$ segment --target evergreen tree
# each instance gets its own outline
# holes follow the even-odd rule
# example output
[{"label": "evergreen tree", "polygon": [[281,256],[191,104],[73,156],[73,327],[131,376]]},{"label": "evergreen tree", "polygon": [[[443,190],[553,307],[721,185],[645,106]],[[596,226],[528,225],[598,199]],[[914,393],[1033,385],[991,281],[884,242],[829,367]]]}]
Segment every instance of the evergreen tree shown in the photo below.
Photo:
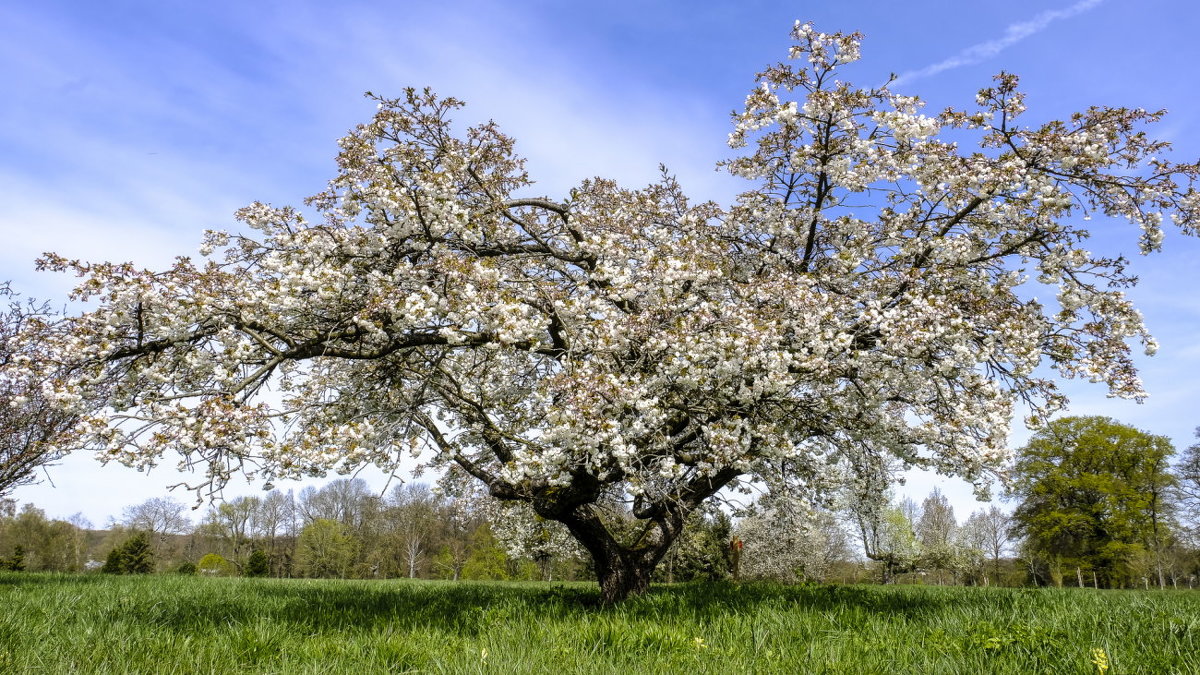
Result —
[{"label": "evergreen tree", "polygon": [[150,537],[144,532],[137,532],[127,540],[123,547],[123,574],[148,574],[154,571],[154,557]]},{"label": "evergreen tree", "polygon": [[106,574],[122,574],[124,569],[123,560],[123,547],[119,546],[110,550],[106,558],[104,565],[100,568],[100,572]]},{"label": "evergreen tree", "polygon": [[23,546],[17,545],[14,549],[13,554],[7,558],[0,558],[0,570],[21,571],[25,571],[25,550]]},{"label": "evergreen tree", "polygon": [[101,570],[102,573],[115,574],[148,574],[154,571],[154,557],[149,536],[143,532],[137,532],[120,545],[111,550]]},{"label": "evergreen tree", "polygon": [[245,576],[250,577],[264,577],[269,575],[270,571],[270,562],[266,553],[261,549],[256,548],[251,552],[244,569]]}]

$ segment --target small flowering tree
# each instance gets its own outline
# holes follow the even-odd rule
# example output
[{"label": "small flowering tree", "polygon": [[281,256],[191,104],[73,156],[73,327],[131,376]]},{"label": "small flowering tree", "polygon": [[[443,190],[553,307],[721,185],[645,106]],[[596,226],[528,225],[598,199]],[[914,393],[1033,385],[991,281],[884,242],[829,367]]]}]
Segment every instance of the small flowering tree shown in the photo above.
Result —
[{"label": "small flowering tree", "polygon": [[[1101,107],[1031,128],[1018,123],[1026,107],[1015,76],[1003,74],[967,109],[922,115],[919,99],[881,88],[855,89],[838,73],[858,57],[858,34],[824,34],[798,23],[789,62],[767,68],[736,118],[730,144],[744,153],[723,165],[751,185],[730,207],[691,202],[671,176],[640,190],[599,178],[583,182],[561,201],[535,196],[512,141],[491,122],[458,133],[449,117],[462,103],[412,89],[399,99],[377,97],[378,113],[341,140],[337,176],[308,202],[315,219],[289,207],[253,204],[237,214],[250,233],[208,232],[201,263],[183,257],[163,272],[45,257],[42,266],[83,276],[75,297],[100,302],[96,311],[80,316],[62,348],[79,362],[54,393],[88,415],[76,441],[135,467],[153,464],[170,451],[207,472],[200,488],[218,486],[239,468],[270,480],[375,464],[390,472],[409,451],[433,464],[458,466],[500,500],[526,503],[542,518],[561,523],[592,557],[606,603],[640,592],[693,511],[725,489],[753,481],[776,495],[804,499],[877,466],[886,457],[979,481],[1002,462],[1014,400],[1026,401],[1040,420],[1064,401],[1052,382],[1033,372],[1046,362],[1064,376],[1104,381],[1117,396],[1143,396],[1129,353],[1131,342],[1155,346],[1121,289],[1135,282],[1122,258],[1097,257],[1081,247],[1087,216],[1127,219],[1140,229],[1143,253],[1159,248],[1164,216],[1194,235],[1200,199],[1190,186],[1198,167],[1160,159],[1166,147],[1141,131],[1161,113]],[[637,526],[613,528],[597,503],[622,499]],[[1033,282],[1058,289],[1053,310],[1018,289]]]},{"label": "small flowering tree", "polygon": [[853,557],[845,529],[833,511],[813,508],[801,514],[787,509],[775,509],[760,503],[748,516],[740,521],[736,529],[737,537],[745,544],[741,554],[741,570],[743,577],[774,579],[789,582],[800,580],[824,581],[836,564]]}]

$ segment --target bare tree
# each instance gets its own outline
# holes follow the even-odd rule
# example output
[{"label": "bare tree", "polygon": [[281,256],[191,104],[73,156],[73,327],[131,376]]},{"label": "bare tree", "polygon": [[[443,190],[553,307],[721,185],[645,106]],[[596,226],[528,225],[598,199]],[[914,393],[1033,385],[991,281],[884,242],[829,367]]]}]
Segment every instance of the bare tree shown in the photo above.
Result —
[{"label": "bare tree", "polygon": [[320,488],[306,487],[301,491],[298,508],[304,521],[310,523],[320,519],[332,520],[357,529],[362,526],[367,516],[367,511],[376,499],[365,481],[359,478],[333,480]]},{"label": "bare tree", "polygon": [[1011,552],[1010,548],[1012,541],[1012,531],[1015,524],[1010,514],[992,504],[988,509],[978,511],[971,515],[971,519],[980,534],[982,544],[985,552],[992,564],[994,577],[999,580],[1002,559]]},{"label": "bare tree", "polygon": [[204,533],[217,539],[227,546],[230,560],[240,569],[249,553],[248,548],[252,541],[252,526],[253,520],[260,507],[262,501],[259,497],[244,496],[216,504],[206,516],[201,528]]},{"label": "bare tree", "polygon": [[124,509],[122,522],[131,529],[144,531],[161,536],[172,534],[183,534],[191,528],[191,522],[187,514],[188,508],[178,500],[168,497],[156,497],[134,506]]},{"label": "bare tree", "polygon": [[394,520],[394,530],[400,541],[400,554],[406,567],[409,578],[416,578],[418,569],[428,556],[435,530],[435,518],[441,502],[424,483],[409,483],[397,487],[392,493],[389,513]]},{"label": "bare tree", "polygon": [[168,547],[171,535],[185,534],[191,529],[192,524],[187,514],[188,508],[178,500],[168,497],[155,497],[137,505],[125,508],[123,512],[122,523],[131,530],[147,532],[150,536],[156,559],[162,559]]},{"label": "bare tree", "polygon": [[939,582],[942,570],[950,569],[957,575],[955,543],[955,535],[958,528],[952,505],[936,486],[922,503],[919,516],[915,521],[915,531],[920,546],[923,566],[939,571]]},{"label": "bare tree", "polygon": [[[1176,469],[1178,480],[1176,487],[1176,497],[1180,508],[1179,514],[1184,526],[1184,535],[1195,546],[1200,547],[1200,441],[1198,441],[1184,450]],[[1200,439],[1200,426],[1195,429],[1195,436]]]}]

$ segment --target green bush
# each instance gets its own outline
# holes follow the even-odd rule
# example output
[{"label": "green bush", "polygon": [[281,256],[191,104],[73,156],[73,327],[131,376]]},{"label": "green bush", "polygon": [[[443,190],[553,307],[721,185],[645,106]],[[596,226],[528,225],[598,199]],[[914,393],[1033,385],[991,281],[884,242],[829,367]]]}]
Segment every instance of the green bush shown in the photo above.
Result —
[{"label": "green bush", "polygon": [[250,577],[264,577],[269,575],[270,571],[270,562],[266,553],[260,549],[254,549],[250,555],[247,561],[244,572],[245,576]]},{"label": "green bush", "polygon": [[202,575],[207,576],[232,576],[235,571],[234,567],[229,561],[219,554],[209,553],[202,557],[197,565],[197,572]]}]

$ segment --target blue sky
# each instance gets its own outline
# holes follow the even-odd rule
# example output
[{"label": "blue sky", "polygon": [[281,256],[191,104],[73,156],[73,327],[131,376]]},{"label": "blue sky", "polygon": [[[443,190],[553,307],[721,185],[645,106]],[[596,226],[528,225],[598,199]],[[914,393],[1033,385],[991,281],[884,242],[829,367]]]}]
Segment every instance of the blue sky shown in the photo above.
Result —
[{"label": "blue sky", "polygon": [[[946,0],[807,2],[740,1],[496,2],[84,2],[46,1],[0,5],[0,234],[0,277],[31,296],[62,298],[72,280],[33,271],[33,259],[46,249],[85,259],[131,260],[151,267],[196,250],[201,230],[231,228],[233,210],[252,201],[297,204],[332,177],[337,138],[374,112],[363,91],[398,95],[404,86],[427,86],[468,101],[462,121],[494,119],[517,140],[539,191],[556,198],[584,178],[600,175],[634,186],[651,181],[664,162],[695,197],[725,199],[740,186],[712,169],[727,155],[728,113],[739,106],[760,67],[784,57],[793,20],[813,20],[819,30],[865,32],[863,59],[846,76],[857,84],[881,84],[892,71],[903,76],[898,91],[923,96],[930,110],[966,104],[1001,69],[1021,74],[1033,123],[1095,104],[1167,108],[1172,112],[1154,134],[1176,143],[1176,159],[1200,157],[1200,97],[1195,93],[1200,9],[1186,0],[1096,0],[989,3]],[[1133,293],[1162,347],[1157,357],[1140,362],[1151,398],[1142,406],[1106,398],[1102,387],[1070,382],[1073,414],[1107,414],[1188,446],[1200,418],[1200,242],[1171,232],[1163,254],[1133,262],[1144,283]],[[146,476],[80,455],[50,470],[54,484],[23,488],[14,494],[60,518],[80,510],[98,524],[179,481],[168,462]],[[935,483],[951,496],[961,519],[975,506],[965,485],[941,477],[915,475],[906,489],[919,501]],[[1117,223],[1096,223],[1094,248],[1135,254],[1135,232]],[[1018,423],[1013,444],[1026,438]]]}]

